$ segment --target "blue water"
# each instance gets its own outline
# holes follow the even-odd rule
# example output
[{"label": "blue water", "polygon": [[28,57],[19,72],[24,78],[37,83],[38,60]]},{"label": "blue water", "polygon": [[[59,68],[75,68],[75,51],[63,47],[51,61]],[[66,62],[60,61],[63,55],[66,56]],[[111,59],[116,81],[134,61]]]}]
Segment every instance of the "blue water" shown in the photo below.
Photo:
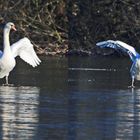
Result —
[{"label": "blue water", "polygon": [[8,87],[0,86],[0,139],[5,140],[79,140],[112,140],[116,139],[121,140],[135,140],[140,139],[140,113],[140,82],[136,80],[136,89],[131,89],[127,87],[131,84],[131,79],[129,73],[129,69],[131,64],[128,58],[96,57],[98,58],[90,57],[42,57],[42,63],[38,68],[34,69],[19,60],[17,66],[10,76],[10,82],[15,85],[12,87]]}]

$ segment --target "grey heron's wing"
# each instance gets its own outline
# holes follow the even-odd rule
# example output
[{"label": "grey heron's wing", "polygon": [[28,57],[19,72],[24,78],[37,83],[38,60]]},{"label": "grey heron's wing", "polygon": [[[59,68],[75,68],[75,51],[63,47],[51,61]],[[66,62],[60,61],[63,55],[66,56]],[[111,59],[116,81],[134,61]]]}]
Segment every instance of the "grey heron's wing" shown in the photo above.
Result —
[{"label": "grey heron's wing", "polygon": [[0,59],[2,57],[3,53],[4,52],[0,51]]},{"label": "grey heron's wing", "polygon": [[96,47],[97,46],[101,48],[112,48],[118,51],[119,50],[123,52],[128,54],[133,62],[137,57],[140,57],[140,55],[135,51],[137,50],[133,49],[135,48],[121,41],[120,41],[106,40],[108,41],[104,41],[96,43]]}]

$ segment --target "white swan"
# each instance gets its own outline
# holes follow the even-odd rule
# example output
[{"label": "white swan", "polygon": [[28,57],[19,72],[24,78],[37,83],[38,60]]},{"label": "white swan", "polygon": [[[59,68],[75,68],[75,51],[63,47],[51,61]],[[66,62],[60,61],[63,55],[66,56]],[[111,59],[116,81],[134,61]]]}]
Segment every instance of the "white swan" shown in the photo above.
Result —
[{"label": "white swan", "polygon": [[132,80],[130,88],[131,86],[133,89],[134,85],[134,79],[140,80],[140,54],[137,52],[136,51],[133,47],[121,41],[118,41],[108,40],[106,41],[98,42],[96,45],[101,48],[106,48],[104,47],[112,48],[118,51],[119,50],[125,53],[127,53],[132,61],[132,65],[130,71]]},{"label": "white swan", "polygon": [[3,43],[3,47],[4,47],[3,51],[4,52],[0,51],[0,78],[2,78],[6,77],[6,84],[4,85],[9,85],[8,80],[9,73],[12,71],[16,64],[15,57],[18,56],[22,59],[29,64],[34,67],[40,64],[41,60],[38,57],[35,52],[32,44],[28,38],[25,38],[27,37],[21,39],[17,42],[10,46],[9,38],[9,34],[11,29],[16,30],[15,25],[11,22],[9,22],[5,25],[3,34],[4,38]]}]

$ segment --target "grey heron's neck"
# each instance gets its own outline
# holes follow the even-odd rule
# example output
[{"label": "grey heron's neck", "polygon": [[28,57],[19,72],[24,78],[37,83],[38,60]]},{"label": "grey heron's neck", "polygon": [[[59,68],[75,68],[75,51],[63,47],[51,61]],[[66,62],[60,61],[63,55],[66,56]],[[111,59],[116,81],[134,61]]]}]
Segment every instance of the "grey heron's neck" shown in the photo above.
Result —
[{"label": "grey heron's neck", "polygon": [[3,37],[4,40],[3,41],[4,45],[3,43],[4,49],[4,53],[10,51],[11,51],[10,46],[9,37],[10,29],[9,28],[5,28],[3,34],[4,39]]}]

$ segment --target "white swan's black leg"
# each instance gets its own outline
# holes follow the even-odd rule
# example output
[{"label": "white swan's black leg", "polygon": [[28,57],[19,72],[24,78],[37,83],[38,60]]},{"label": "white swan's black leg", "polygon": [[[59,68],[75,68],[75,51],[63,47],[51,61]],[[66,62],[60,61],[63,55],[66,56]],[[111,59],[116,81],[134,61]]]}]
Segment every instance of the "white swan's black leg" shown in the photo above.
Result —
[{"label": "white swan's black leg", "polygon": [[9,84],[8,77],[7,75],[5,78],[6,82],[6,83],[2,85],[4,86],[13,86],[13,84]]},{"label": "white swan's black leg", "polygon": [[8,76],[6,76],[6,85],[9,85],[8,78]]}]

